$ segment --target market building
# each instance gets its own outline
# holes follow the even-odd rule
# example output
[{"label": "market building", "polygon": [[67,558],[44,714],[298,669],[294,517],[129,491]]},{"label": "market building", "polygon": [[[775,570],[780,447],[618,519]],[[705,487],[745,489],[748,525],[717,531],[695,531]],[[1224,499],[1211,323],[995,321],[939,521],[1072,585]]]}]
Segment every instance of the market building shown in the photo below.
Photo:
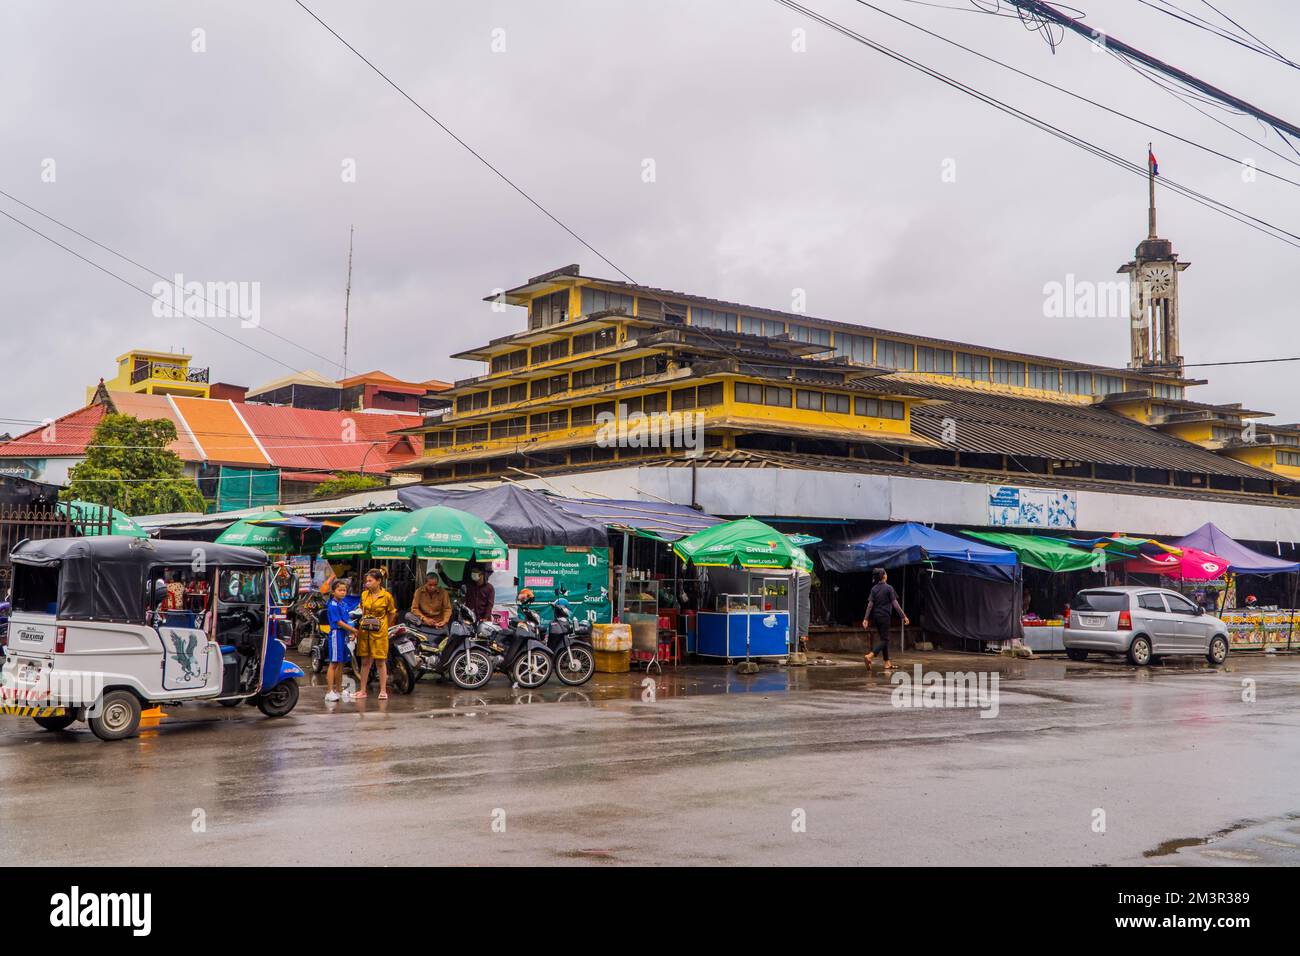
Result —
[{"label": "market building", "polygon": [[1198,402],[1189,394],[1206,381],[1186,376],[1179,348],[1179,275],[1189,266],[1156,231],[1153,207],[1148,235],[1118,271],[1129,276],[1133,324],[1128,365],[1107,367],[758,307],[582,274],[577,265],[546,272],[488,299],[524,309],[524,328],[454,356],[483,363],[484,373],[456,381],[443,395],[453,407],[410,431],[424,437],[425,453],[396,467],[435,485],[513,478],[579,495],[591,492],[622,498],[645,497],[696,505],[711,513],[857,521],[915,521],[969,526],[1021,526],[1181,535],[1212,519],[1246,540],[1272,542],[1300,541],[1300,426],[1261,423],[1270,414],[1239,405]]}]

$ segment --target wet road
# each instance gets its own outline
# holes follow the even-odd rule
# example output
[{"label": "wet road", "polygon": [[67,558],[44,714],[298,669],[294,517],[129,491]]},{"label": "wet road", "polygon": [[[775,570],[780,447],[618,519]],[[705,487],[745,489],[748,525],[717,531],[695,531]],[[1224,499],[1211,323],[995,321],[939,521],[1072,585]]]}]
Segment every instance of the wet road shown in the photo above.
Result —
[{"label": "wet road", "polygon": [[15,717],[0,721],[0,864],[423,864],[629,863],[952,864],[1300,864],[1300,657],[1236,657],[1220,672],[1195,662],[1135,670],[1121,664],[924,654],[907,660],[934,669],[998,672],[997,716],[981,719],[978,708],[895,707],[889,680],[843,657],[836,666],[771,669],[747,678],[721,667],[668,668],[649,696],[641,675],[600,675],[583,689],[513,692],[500,678],[478,695],[425,681],[411,697],[325,706],[322,687],[305,686],[298,710],[284,721],[265,720],[254,708],[180,707],[135,740],[102,744],[78,723],[71,733],[51,734]]}]

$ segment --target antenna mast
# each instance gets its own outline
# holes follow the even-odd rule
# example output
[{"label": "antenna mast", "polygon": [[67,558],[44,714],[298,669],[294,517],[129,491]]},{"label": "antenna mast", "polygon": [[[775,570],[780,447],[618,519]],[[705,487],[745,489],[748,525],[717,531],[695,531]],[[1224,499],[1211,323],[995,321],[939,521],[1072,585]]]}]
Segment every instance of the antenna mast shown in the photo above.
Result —
[{"label": "antenna mast", "polygon": [[343,357],[342,362],[343,378],[348,378],[348,348],[350,305],[350,298],[352,270],[353,236],[353,225],[349,226],[349,246],[347,276],[347,283],[345,293],[345,318],[343,334]]}]

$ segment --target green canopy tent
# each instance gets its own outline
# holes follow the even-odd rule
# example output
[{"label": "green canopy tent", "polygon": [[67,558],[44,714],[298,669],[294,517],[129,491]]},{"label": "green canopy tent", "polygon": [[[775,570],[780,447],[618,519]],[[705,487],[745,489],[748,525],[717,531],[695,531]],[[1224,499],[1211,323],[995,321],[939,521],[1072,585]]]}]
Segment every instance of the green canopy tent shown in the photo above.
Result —
[{"label": "green canopy tent", "polygon": [[254,547],[271,554],[286,554],[293,553],[300,542],[299,537],[286,527],[254,523],[285,517],[279,511],[267,511],[235,522],[216,538],[216,543],[241,546]]},{"label": "green canopy tent", "polygon": [[322,545],[321,555],[326,558],[362,557],[369,556],[374,542],[400,520],[408,518],[409,512],[397,510],[387,510],[364,513],[355,516],[338,527]]},{"label": "green canopy tent", "polygon": [[962,533],[968,536],[1015,552],[1022,564],[1055,573],[1062,573],[1085,570],[1100,570],[1106,563],[1121,560],[1129,555],[1125,553],[1101,549],[1086,550],[1057,539],[1042,536],[1004,532],[979,532],[967,530]]},{"label": "green canopy tent", "polygon": [[432,506],[404,514],[374,539],[370,547],[371,556],[377,558],[433,558],[448,561],[471,561],[488,562],[506,558],[508,553],[506,544],[489,525],[470,513],[446,506]]},{"label": "green canopy tent", "polygon": [[88,536],[97,536],[103,534],[131,536],[141,538],[149,538],[149,533],[130,517],[111,506],[75,499],[70,501],[57,503],[59,510],[68,514],[72,519],[84,522],[82,534]]},{"label": "green canopy tent", "polygon": [[[751,591],[750,574],[753,570],[811,570],[811,561],[803,550],[793,543],[789,537],[761,521],[748,517],[705,528],[672,544],[675,552],[683,561],[702,567],[740,568],[746,571],[747,591]],[[746,613],[746,660],[739,666],[743,672],[753,673],[758,667],[751,659],[751,615]],[[795,625],[792,618],[788,623],[786,641],[789,648],[790,630]],[[790,618],[794,608],[786,612]]]}]

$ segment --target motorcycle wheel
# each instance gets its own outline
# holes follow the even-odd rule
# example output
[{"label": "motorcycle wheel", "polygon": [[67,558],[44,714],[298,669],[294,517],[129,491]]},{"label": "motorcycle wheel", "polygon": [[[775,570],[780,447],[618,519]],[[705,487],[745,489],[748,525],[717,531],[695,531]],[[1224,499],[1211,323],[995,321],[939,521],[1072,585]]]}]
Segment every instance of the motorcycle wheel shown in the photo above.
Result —
[{"label": "motorcycle wheel", "polygon": [[413,692],[415,684],[415,677],[413,672],[406,660],[398,654],[389,659],[388,678],[389,688],[397,694],[406,695]]},{"label": "motorcycle wheel", "polygon": [[327,663],[324,658],[323,645],[320,640],[314,640],[310,653],[310,668],[312,673],[317,674],[321,673],[326,669]]},{"label": "motorcycle wheel", "polygon": [[453,682],[462,689],[473,690],[480,688],[490,680],[492,675],[492,667],[490,659],[486,653],[477,649],[467,651],[463,650],[456,653],[449,663],[447,670]]},{"label": "motorcycle wheel", "polygon": [[293,710],[299,699],[299,688],[296,680],[290,679],[282,682],[257,698],[257,706],[265,716],[273,718],[285,716]]},{"label": "motorcycle wheel", "polygon": [[560,651],[555,660],[555,674],[562,683],[573,687],[584,684],[591,679],[595,671],[594,655],[590,649],[579,645],[575,645]]},{"label": "motorcycle wheel", "polygon": [[511,666],[510,672],[513,682],[526,689],[533,689],[541,686],[548,680],[553,669],[553,662],[549,653],[539,650],[530,650],[519,656]]}]

